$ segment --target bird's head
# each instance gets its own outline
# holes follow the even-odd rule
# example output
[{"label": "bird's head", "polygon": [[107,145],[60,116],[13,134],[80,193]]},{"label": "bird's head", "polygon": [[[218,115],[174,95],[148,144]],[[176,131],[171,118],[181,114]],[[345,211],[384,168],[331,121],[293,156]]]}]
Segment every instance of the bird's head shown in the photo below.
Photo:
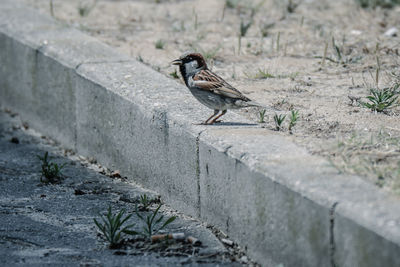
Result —
[{"label": "bird's head", "polygon": [[184,53],[180,58],[175,60],[171,62],[171,64],[180,66],[180,69],[185,71],[185,73],[192,73],[199,70],[206,69],[207,69],[207,65],[203,57],[200,53]]}]

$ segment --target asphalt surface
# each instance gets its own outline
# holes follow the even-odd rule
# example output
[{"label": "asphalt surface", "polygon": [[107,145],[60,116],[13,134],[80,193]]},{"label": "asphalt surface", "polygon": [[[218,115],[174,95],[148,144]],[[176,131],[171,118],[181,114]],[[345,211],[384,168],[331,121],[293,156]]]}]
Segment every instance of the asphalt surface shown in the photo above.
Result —
[{"label": "asphalt surface", "polygon": [[[188,242],[171,241],[167,244],[163,243],[152,243],[146,239],[135,236],[125,236],[121,247],[117,249],[109,249],[106,241],[102,238],[93,222],[93,218],[99,218],[99,214],[104,214],[110,205],[114,211],[126,210],[127,215],[135,212],[135,204],[139,204],[140,196],[144,194],[154,199],[158,197],[154,192],[147,191],[121,177],[109,177],[111,172],[96,164],[94,159],[87,160],[57,146],[55,142],[29,129],[29,122],[22,122],[18,115],[6,110],[0,110],[0,266],[7,266],[140,266],[174,266],[179,265],[226,266],[252,264],[245,255],[223,244],[215,235],[211,229],[200,222],[183,216],[163,205],[161,209],[163,215],[167,218],[173,216],[179,217],[165,229],[166,233],[183,232],[186,236],[191,235],[201,240],[201,246],[194,246]],[[48,151],[52,162],[66,165],[62,171],[63,176],[60,182],[55,184],[48,184],[41,182],[41,162],[37,156],[42,156]],[[128,223],[134,225],[133,229],[140,231],[144,224],[134,213]],[[154,203],[147,212],[143,211],[144,216],[154,211],[158,204]]]}]

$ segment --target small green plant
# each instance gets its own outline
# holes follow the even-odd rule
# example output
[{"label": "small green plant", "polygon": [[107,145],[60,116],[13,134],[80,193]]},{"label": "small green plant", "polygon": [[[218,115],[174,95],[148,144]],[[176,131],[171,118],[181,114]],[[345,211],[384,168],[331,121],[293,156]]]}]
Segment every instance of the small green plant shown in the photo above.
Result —
[{"label": "small green plant", "polygon": [[166,42],[160,39],[156,41],[155,46],[156,49],[164,49],[165,43]]},{"label": "small green plant", "polygon": [[297,123],[299,113],[298,109],[297,111],[293,110],[291,112],[289,125],[288,129],[291,134],[293,128]]},{"label": "small green plant", "polygon": [[284,79],[289,78],[292,80],[294,80],[299,74],[298,72],[292,73],[274,74],[273,74],[269,71],[268,70],[259,68],[257,73],[253,74],[251,74],[244,72],[244,73],[248,78],[253,79],[267,79],[271,78]]},{"label": "small green plant", "polygon": [[272,78],[276,78],[276,76],[270,73],[268,70],[262,69],[259,68],[257,74],[255,74],[254,78],[259,79],[265,79]]},{"label": "small green plant", "polygon": [[263,110],[259,111],[259,123],[265,123],[265,115],[266,111],[265,109],[261,109]]},{"label": "small green plant", "polygon": [[150,205],[156,202],[158,202],[158,200],[157,199],[148,197],[146,194],[144,194],[140,196],[139,202],[141,206],[140,209],[141,210],[147,211]]},{"label": "small green plant", "polygon": [[332,46],[334,50],[336,53],[337,57],[337,61],[338,63],[342,63],[342,56],[339,46],[337,46],[335,40],[333,36],[332,39]]},{"label": "small green plant", "polygon": [[92,2],[92,4],[81,2],[79,4],[78,8],[78,12],[81,17],[85,17],[89,15],[92,10],[93,10],[97,3],[97,0],[96,0]]},{"label": "small green plant", "polygon": [[172,72],[168,74],[175,79],[178,79],[179,77],[176,70],[175,70]]},{"label": "small green plant", "polygon": [[41,176],[40,181],[44,183],[55,183],[59,182],[62,176],[61,170],[65,167],[67,163],[61,164],[63,165],[58,165],[57,163],[51,162],[49,160],[48,152],[45,152],[44,156],[42,157],[38,155],[36,156],[42,161],[41,170]]},{"label": "small green plant", "polygon": [[276,128],[277,132],[278,131],[282,130],[282,124],[284,121],[286,117],[287,116],[282,114],[278,115],[276,113],[274,116],[274,120]]},{"label": "small green plant", "polygon": [[379,112],[383,112],[398,105],[396,102],[399,96],[398,97],[398,92],[397,92],[392,88],[377,89],[373,88],[374,89],[370,89],[370,93],[372,94],[366,97],[369,101],[368,103],[366,102],[361,102],[361,105],[372,110],[373,111]]},{"label": "small green plant", "polygon": [[125,234],[133,235],[137,234],[137,232],[129,230],[131,228],[135,225],[131,224],[124,227],[122,226],[131,218],[132,214],[127,215],[124,219],[125,209],[122,210],[118,213],[113,215],[112,211],[111,206],[109,206],[107,214],[104,216],[100,215],[103,222],[103,224],[99,223],[94,217],[94,222],[100,231],[103,236],[109,243],[109,248],[114,249],[112,248],[117,248],[120,246],[122,239],[122,235]]},{"label": "small green plant", "polygon": [[243,37],[245,36],[247,32],[251,25],[252,25],[253,21],[251,20],[245,23],[242,19],[241,21],[240,26],[240,36]]},{"label": "small green plant", "polygon": [[158,204],[160,205],[156,208],[156,210],[146,216],[141,214],[138,209],[138,207],[136,204],[136,214],[139,219],[145,223],[145,226],[143,226],[143,230],[142,232],[138,232],[136,233],[150,239],[152,235],[154,235],[171,223],[177,218],[174,216],[171,217],[166,220],[164,220],[164,215],[158,215],[158,212],[162,204]]},{"label": "small green plant", "polygon": [[[328,60],[335,63],[340,64],[341,64],[344,66],[347,64],[351,63],[355,63],[361,60],[362,58],[362,56],[353,56],[347,55],[349,56],[343,56],[342,52],[344,49],[344,38],[342,47],[339,47],[336,43],[334,37],[332,37],[332,47],[334,51],[336,54],[336,60],[329,57],[326,57],[325,50],[324,53],[323,61]],[[322,57],[318,57],[316,58],[320,58]]]}]

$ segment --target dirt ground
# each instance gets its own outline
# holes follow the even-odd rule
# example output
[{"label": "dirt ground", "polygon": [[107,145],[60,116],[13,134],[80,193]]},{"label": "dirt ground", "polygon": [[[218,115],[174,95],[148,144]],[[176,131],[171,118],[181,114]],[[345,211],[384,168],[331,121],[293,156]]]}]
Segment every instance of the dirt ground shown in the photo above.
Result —
[{"label": "dirt ground", "polygon": [[[384,112],[374,112],[360,104],[366,101],[372,87],[382,89],[400,82],[400,54],[399,37],[385,34],[389,29],[400,25],[400,6],[389,9],[362,9],[352,0],[329,1],[325,0],[263,0],[106,0],[92,1],[74,0],[53,0],[53,14],[55,18],[80,29],[176,80],[176,69],[168,63],[188,50],[201,52],[207,58],[210,68],[253,100],[279,109],[287,115],[283,128],[278,134],[286,135],[297,143],[308,148],[311,153],[326,156],[340,171],[358,174],[382,188],[400,195],[400,109],[397,102]],[[20,0],[47,14],[51,13],[50,0]],[[290,133],[288,127],[291,110],[299,110],[299,120]],[[264,125],[268,130],[275,130],[274,114],[267,112]],[[238,111],[255,121],[259,121],[259,110],[250,109]]]}]

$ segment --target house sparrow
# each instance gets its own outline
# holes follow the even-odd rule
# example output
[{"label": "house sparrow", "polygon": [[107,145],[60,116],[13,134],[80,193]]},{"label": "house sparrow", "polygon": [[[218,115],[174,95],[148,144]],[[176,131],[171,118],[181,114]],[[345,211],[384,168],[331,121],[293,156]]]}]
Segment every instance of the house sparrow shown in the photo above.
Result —
[{"label": "house sparrow", "polygon": [[209,117],[203,124],[212,124],[219,121],[216,121],[227,112],[227,109],[236,109],[255,106],[262,106],[248,98],[220,77],[208,69],[207,65],[203,57],[200,53],[185,53],[178,59],[172,61],[172,65],[178,65],[181,74],[186,85],[197,100],[209,108],[214,109],[214,114]]}]

